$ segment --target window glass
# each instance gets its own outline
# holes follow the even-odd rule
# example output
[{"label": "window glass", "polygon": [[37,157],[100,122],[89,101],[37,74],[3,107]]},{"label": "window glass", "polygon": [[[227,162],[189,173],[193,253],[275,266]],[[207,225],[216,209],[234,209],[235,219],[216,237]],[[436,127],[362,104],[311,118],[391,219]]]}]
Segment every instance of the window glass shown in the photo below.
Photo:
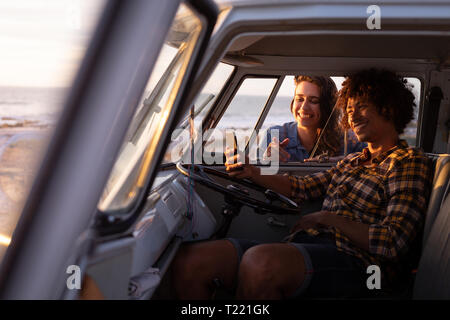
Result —
[{"label": "window glass", "polygon": [[215,158],[216,153],[222,154],[225,148],[225,144],[229,145],[234,139],[233,134],[236,138],[237,146],[240,150],[244,150],[252,135],[253,130],[277,80],[276,78],[246,78],[242,83],[233,99],[223,115],[215,129],[210,132],[204,147],[204,159],[207,164],[217,163],[219,158]]},{"label": "window glass", "polygon": [[[418,78],[408,77],[403,78],[407,80],[407,84],[413,93],[415,98],[415,102],[416,106],[414,112],[414,117],[405,129],[404,133],[400,135],[400,138],[406,140],[410,146],[416,146],[417,140],[416,142],[417,126],[418,117],[420,106],[421,83]],[[343,77],[331,77],[336,84],[339,91],[342,86],[342,82],[346,79]]]},{"label": "window glass", "polygon": [[280,125],[287,122],[295,121],[294,117],[290,111],[290,104],[294,96],[295,88],[294,80],[294,76],[286,76],[282,84],[267,116],[261,128],[262,129],[267,129],[271,127],[276,125]]},{"label": "window glass", "polygon": [[[263,143],[267,144],[271,142],[263,140],[270,136],[269,130],[274,130],[274,126],[282,126],[282,129],[278,127],[279,133],[279,138],[288,134],[285,131],[281,132],[282,130],[294,128],[294,132],[297,125],[295,124],[296,120],[291,111],[291,103],[294,99],[296,86],[295,88],[294,76],[286,76],[279,90],[260,130],[260,137],[259,146],[265,146]],[[344,77],[331,77],[335,83],[338,90],[341,88]],[[262,160],[262,155],[260,152],[258,159]],[[288,161],[299,161],[294,159]]]},{"label": "window glass", "polygon": [[98,206],[100,211],[115,212],[128,212],[142,190],[148,171],[151,159],[169,115],[187,67],[198,40],[202,27],[200,19],[185,5],[181,4],[149,80],[130,125],[124,141]]},{"label": "window glass", "polygon": [[412,78],[408,77],[410,78],[405,78],[407,81],[415,97],[415,101],[416,107],[414,111],[414,117],[412,121],[408,124],[400,138],[406,140],[410,146],[416,146],[417,142],[417,134],[418,116],[420,103],[421,83],[418,78]]},{"label": "window glass", "polygon": [[[261,128],[260,133],[261,140],[266,134],[267,130],[274,126],[279,126],[296,121],[290,110],[290,105],[294,95],[295,90],[294,77],[292,76],[286,76],[266,118]],[[407,81],[415,97],[416,109],[415,108],[414,118],[407,126],[404,133],[400,137],[401,139],[405,139],[411,147],[416,145],[417,122],[420,100],[421,84],[419,79],[415,78],[405,78]],[[344,77],[331,77],[335,83],[338,91],[340,90],[345,79]]]},{"label": "window glass", "polygon": [[0,169],[0,261],[9,244],[36,172],[59,117],[70,86],[79,67],[105,3],[104,0],[1,0],[0,4]]},{"label": "window glass", "polygon": [[[202,133],[202,121],[215,102],[221,90],[235,68],[225,63],[219,63],[209,79],[198,97],[194,103],[194,121],[193,123],[196,133]],[[164,158],[164,163],[176,162],[180,160],[182,156],[189,148],[190,135],[189,131],[190,127],[190,110],[188,110],[188,114],[182,119],[180,123],[174,131],[171,138],[171,142],[167,149]],[[194,138],[202,138],[201,135],[196,134]]]},{"label": "window glass", "polygon": [[[295,121],[295,120],[290,110],[290,103],[294,97],[295,89],[294,76],[286,76],[282,84],[267,116],[261,128],[262,129],[267,129],[273,126],[283,124],[283,123]],[[331,77],[335,83],[338,91],[342,86],[342,82],[344,81],[345,77]]]}]

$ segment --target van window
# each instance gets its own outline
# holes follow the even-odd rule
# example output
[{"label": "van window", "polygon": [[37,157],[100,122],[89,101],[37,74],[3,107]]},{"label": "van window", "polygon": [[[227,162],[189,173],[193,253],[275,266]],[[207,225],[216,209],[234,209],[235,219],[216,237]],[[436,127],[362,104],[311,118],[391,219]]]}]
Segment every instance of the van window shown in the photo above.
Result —
[{"label": "van window", "polygon": [[38,167],[47,148],[48,143],[58,121],[71,84],[79,68],[105,4],[105,0],[84,0],[72,1],[50,0],[1,0],[0,5],[0,61],[1,65],[0,78],[0,262],[9,244]]},{"label": "van window", "polygon": [[[263,124],[262,124],[260,132],[263,132],[274,126],[278,126],[287,123],[295,121],[295,120],[290,110],[290,104],[293,98],[295,89],[294,78],[293,76],[286,76]],[[409,123],[404,132],[400,137],[401,139],[405,139],[410,146],[416,146],[417,122],[420,103],[421,83],[419,79],[409,77],[404,79],[406,79],[415,97],[415,102],[416,106],[414,114],[414,119]],[[337,77],[333,76],[332,79],[335,83],[338,91],[342,88],[342,84],[345,79],[344,77]]]},{"label": "van window", "polygon": [[[269,136],[268,130],[272,130],[274,126],[282,126],[283,130],[288,127],[292,129],[291,125],[296,126],[295,122],[296,120],[290,109],[292,100],[294,99],[296,86],[295,88],[294,76],[286,76],[283,81],[271,107],[260,129],[260,138],[259,145],[262,146],[271,142],[269,141],[262,141]],[[331,77],[335,83],[338,90],[342,87],[342,82],[344,81],[344,77]],[[286,135],[285,131],[282,135]],[[263,158],[259,157],[260,161]]]},{"label": "van window", "polygon": [[417,146],[417,136],[418,116],[420,107],[421,99],[421,81],[417,78],[408,77],[404,79],[406,79],[415,97],[415,104],[416,106],[414,112],[414,117],[412,121],[408,124],[400,138],[406,140],[409,146]]},{"label": "van window", "polygon": [[265,130],[271,127],[276,125],[280,125],[287,122],[295,121],[294,117],[290,111],[290,104],[294,96],[295,91],[294,76],[286,76],[282,84],[266,118],[264,122],[261,127],[262,130]]},{"label": "van window", "polygon": [[214,160],[208,161],[208,155],[217,152],[223,152],[226,144],[231,146],[234,139],[233,134],[236,138],[237,146],[240,150],[244,150],[254,131],[254,128],[263,110],[277,80],[277,78],[245,78],[219,122],[207,140],[204,147],[205,162],[212,165]]},{"label": "van window", "polygon": [[100,211],[112,213],[125,213],[129,211],[142,191],[149,168],[149,164],[171,110],[186,71],[199,38],[202,28],[202,22],[189,7],[182,3],[177,12],[176,16],[153,70],[129,127],[126,136],[103,193],[98,205]]},{"label": "van window", "polygon": [[[215,103],[220,92],[223,88],[226,82],[234,70],[233,66],[220,62],[217,66],[194,103],[194,119],[193,124],[196,133],[194,138],[202,139],[202,121],[211,108]],[[163,163],[171,163],[178,162],[184,154],[188,151],[190,143],[190,128],[191,124],[189,120],[190,118],[190,109],[188,111],[172,134],[170,143],[163,158]]]}]

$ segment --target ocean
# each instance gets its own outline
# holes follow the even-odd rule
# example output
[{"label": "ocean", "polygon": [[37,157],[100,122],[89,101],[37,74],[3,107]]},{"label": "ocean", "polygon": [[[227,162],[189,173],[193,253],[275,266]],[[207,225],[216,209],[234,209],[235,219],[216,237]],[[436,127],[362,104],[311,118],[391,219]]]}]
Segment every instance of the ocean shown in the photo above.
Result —
[{"label": "ocean", "polygon": [[[242,129],[253,128],[257,121],[263,108],[266,104],[267,96],[240,95],[235,97],[223,116],[218,125],[218,128],[229,128]],[[274,125],[279,125],[288,122],[294,121],[293,115],[290,112],[290,104],[293,97],[279,96],[274,101],[263,125],[263,128],[267,128]]]},{"label": "ocean", "polygon": [[43,88],[21,87],[0,87],[0,128],[11,127],[21,127],[32,126],[45,127],[55,125],[58,119],[59,114],[62,108],[67,91],[67,88]]},{"label": "ocean", "polygon": [[[0,128],[11,127],[17,127],[36,126],[45,127],[55,125],[63,105],[68,89],[66,88],[42,88],[20,87],[0,87]],[[233,128],[250,128],[255,122],[266,101],[267,97],[242,95],[236,97],[226,114],[220,123],[220,127]],[[275,100],[267,120],[270,120],[269,126],[294,120],[289,112],[290,97],[280,97]],[[202,95],[198,101],[202,101]]]},{"label": "ocean", "polygon": [[[68,88],[43,88],[9,87],[0,87],[0,128],[21,127],[50,127],[55,125],[57,121],[68,91]],[[245,129],[252,128],[258,119],[259,115],[267,100],[267,96],[243,95],[237,95],[234,99],[219,123],[218,128],[223,128]],[[290,112],[290,103],[292,98],[287,96],[278,96],[275,100],[268,115],[267,116],[262,128],[264,129],[274,125],[278,125],[295,120]],[[415,135],[417,122],[414,119],[407,128],[405,133],[409,136]],[[203,99],[204,95],[200,95],[199,104]]]}]

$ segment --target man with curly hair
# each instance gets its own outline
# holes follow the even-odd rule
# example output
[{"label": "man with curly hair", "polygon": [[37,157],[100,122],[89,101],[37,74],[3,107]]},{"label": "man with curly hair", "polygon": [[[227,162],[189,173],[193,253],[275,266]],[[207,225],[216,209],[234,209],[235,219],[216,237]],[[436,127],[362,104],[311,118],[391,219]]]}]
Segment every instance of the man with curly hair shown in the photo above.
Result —
[{"label": "man with curly hair", "polygon": [[279,192],[300,202],[325,197],[321,211],[302,216],[295,225],[286,242],[264,244],[242,239],[227,239],[187,244],[182,247],[174,261],[172,271],[175,291],[179,298],[210,298],[214,288],[214,283],[218,280],[228,289],[236,289],[237,298],[266,299],[293,298],[302,296],[315,297],[350,297],[368,294],[366,269],[373,264],[381,269],[381,290],[392,290],[408,276],[418,256],[417,246],[420,242],[431,183],[431,166],[429,160],[420,149],[409,147],[399,136],[413,116],[414,97],[403,79],[391,71],[371,69],[358,72],[346,78],[339,95],[338,105],[343,112],[343,126],[352,128],[359,141],[367,142],[368,146],[363,151],[350,154],[329,170],[306,176],[263,176],[257,167],[239,161],[238,156],[229,155],[229,161],[226,165],[230,176],[252,179],[256,183]]}]

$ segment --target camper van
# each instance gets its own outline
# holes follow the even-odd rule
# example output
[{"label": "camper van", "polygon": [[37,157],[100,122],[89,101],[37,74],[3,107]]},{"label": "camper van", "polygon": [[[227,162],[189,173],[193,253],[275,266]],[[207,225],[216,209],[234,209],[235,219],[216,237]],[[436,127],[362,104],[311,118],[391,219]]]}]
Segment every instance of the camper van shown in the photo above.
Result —
[{"label": "camper van", "polygon": [[[294,75],[330,76],[339,89],[346,76],[362,69],[376,68],[394,71],[406,80],[415,96],[415,114],[402,136],[410,145],[423,149],[433,164],[433,183],[425,219],[420,260],[412,272],[410,284],[401,290],[371,297],[386,299],[450,299],[450,293],[450,134],[450,1],[439,0],[427,2],[398,0],[373,2],[362,0],[338,1],[278,0],[202,0],[132,1],[110,0],[105,3],[82,61],[65,100],[53,133],[45,137],[48,141],[7,245],[3,244],[0,273],[0,297],[4,299],[62,299],[95,298],[137,300],[171,299],[169,273],[173,260],[183,243],[211,239],[242,238],[268,242],[281,241],[301,216],[320,210],[323,199],[299,204],[250,180],[229,177],[224,164],[226,146],[234,147],[236,152],[247,152],[254,165],[269,173],[303,176],[332,168],[337,163],[312,155],[318,161],[271,162],[264,158],[260,146],[269,127],[293,120],[289,108],[294,92]],[[218,285],[216,298],[233,298],[232,293],[222,291]]]}]

